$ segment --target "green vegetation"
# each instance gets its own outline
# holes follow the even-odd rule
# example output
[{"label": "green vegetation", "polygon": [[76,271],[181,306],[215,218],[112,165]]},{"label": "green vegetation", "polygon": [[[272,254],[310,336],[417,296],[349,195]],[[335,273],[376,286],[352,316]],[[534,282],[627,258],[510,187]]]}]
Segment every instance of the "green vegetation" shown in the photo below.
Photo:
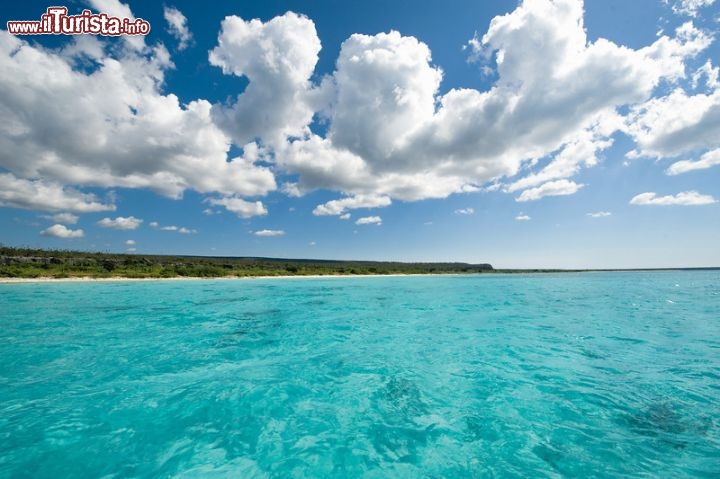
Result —
[{"label": "green vegetation", "polygon": [[119,254],[29,249],[0,246],[0,278],[33,278],[44,277],[57,278],[80,277],[105,278],[121,277],[128,278],[153,278],[198,277],[206,278],[229,277],[328,275],[409,274],[464,274],[494,272],[490,264],[444,263],[418,263],[284,259],[236,257],[210,257]]}]

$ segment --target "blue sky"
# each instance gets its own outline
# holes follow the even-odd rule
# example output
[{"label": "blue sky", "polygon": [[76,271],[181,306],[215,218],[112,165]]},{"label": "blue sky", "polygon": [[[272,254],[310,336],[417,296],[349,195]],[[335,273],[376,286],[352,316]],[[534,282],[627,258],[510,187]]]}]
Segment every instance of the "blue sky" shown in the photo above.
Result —
[{"label": "blue sky", "polygon": [[713,0],[653,0],[411,1],[119,2],[115,0],[74,0],[64,4],[72,15],[86,9],[123,18],[142,18],[152,25],[148,36],[111,38],[94,35],[14,36],[6,31],[7,20],[38,20],[50,4],[32,1],[3,6],[0,43],[0,189],[0,241],[5,245],[120,252],[339,259],[489,262],[499,268],[583,268],[720,266],[720,95],[719,62],[720,5]]}]

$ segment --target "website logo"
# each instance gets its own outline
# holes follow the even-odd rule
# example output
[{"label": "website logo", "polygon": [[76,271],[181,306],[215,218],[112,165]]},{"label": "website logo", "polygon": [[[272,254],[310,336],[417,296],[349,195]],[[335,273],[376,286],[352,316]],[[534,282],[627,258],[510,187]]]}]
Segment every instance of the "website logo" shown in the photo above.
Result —
[{"label": "website logo", "polygon": [[7,21],[7,31],[14,35],[42,35],[51,34],[55,35],[62,34],[67,35],[90,34],[108,36],[135,35],[147,35],[151,30],[150,23],[140,18],[134,19],[112,17],[105,13],[94,14],[88,9],[83,10],[80,15],[67,15],[68,9],[64,7],[53,6],[48,8],[39,21]]}]

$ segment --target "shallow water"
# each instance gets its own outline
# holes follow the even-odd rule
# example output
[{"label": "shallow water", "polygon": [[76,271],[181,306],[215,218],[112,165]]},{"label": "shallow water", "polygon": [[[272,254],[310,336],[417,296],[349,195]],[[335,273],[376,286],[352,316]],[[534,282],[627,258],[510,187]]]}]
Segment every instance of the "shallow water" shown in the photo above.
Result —
[{"label": "shallow water", "polygon": [[663,272],[264,280],[0,285],[0,477],[408,477],[717,477],[720,470],[720,271],[673,271]]}]

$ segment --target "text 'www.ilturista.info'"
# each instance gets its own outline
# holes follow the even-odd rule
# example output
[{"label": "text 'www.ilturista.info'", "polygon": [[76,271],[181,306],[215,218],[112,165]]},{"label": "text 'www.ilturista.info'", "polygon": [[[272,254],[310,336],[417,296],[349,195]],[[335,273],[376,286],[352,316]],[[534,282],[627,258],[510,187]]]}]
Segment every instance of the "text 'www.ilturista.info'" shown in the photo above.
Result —
[{"label": "text 'www.ilturista.info'", "polygon": [[145,35],[149,33],[151,28],[149,22],[139,18],[135,19],[112,17],[105,13],[95,14],[85,8],[80,15],[67,15],[67,7],[49,7],[39,21],[7,21],[7,28],[9,33],[16,35],[62,34],[68,35],[85,34],[93,34],[107,36],[134,35]]}]

